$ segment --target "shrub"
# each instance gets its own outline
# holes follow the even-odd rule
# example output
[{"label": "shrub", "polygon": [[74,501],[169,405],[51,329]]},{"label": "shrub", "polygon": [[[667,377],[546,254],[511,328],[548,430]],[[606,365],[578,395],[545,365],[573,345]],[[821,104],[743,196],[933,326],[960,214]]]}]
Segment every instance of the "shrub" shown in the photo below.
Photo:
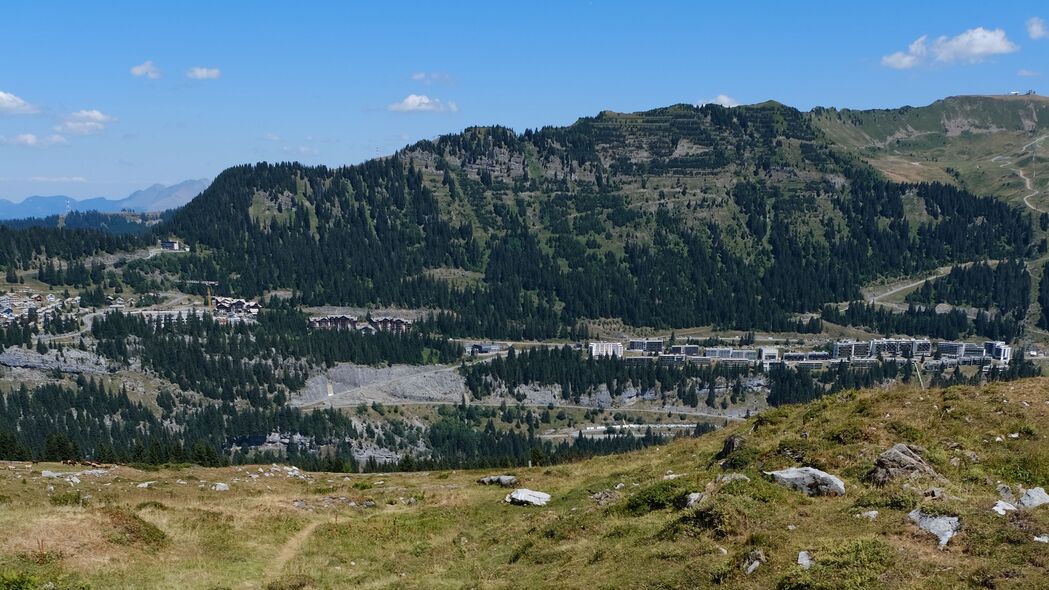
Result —
[{"label": "shrub", "polygon": [[50,504],[54,506],[86,506],[86,500],[78,489],[73,491],[53,494],[49,499]]},{"label": "shrub", "polygon": [[150,548],[157,548],[167,543],[167,535],[159,528],[126,509],[114,507],[107,507],[102,511],[110,520],[113,528],[108,538],[111,542],[122,545],[140,545]]},{"label": "shrub", "polygon": [[679,505],[686,493],[681,484],[674,480],[656,482],[643,488],[628,498],[621,506],[622,512],[632,516],[640,516],[656,510],[660,510]]}]

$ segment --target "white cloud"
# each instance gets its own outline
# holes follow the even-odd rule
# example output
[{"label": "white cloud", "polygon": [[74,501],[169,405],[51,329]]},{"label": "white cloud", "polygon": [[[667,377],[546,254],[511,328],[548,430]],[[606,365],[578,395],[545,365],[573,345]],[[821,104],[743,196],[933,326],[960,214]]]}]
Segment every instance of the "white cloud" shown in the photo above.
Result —
[{"label": "white cloud", "polygon": [[1041,75],[1039,72],[1031,70],[1024,68],[1022,68],[1017,71],[1017,75],[1023,77],[1037,77]]},{"label": "white cloud", "polygon": [[1019,46],[1008,39],[1003,29],[988,30],[981,27],[976,27],[951,38],[940,36],[933,45],[932,50],[936,57],[937,61],[946,62],[962,61],[970,63],[977,63],[991,56],[1012,53],[1019,50]]},{"label": "white cloud", "polygon": [[116,120],[98,110],[92,109],[90,110],[81,110],[74,113],[65,118],[63,122],[55,127],[55,131],[62,133],[69,133],[79,135],[87,135],[99,133],[105,129],[106,124]]},{"label": "white cloud", "polygon": [[441,83],[449,83],[453,80],[449,74],[440,72],[416,72],[410,77],[414,81],[421,82],[426,84]]},{"label": "white cloud", "polygon": [[152,60],[148,60],[140,64],[130,68],[130,72],[133,76],[140,77],[146,77],[155,80],[161,78],[161,73]]},{"label": "white cloud", "polygon": [[726,107],[732,107],[739,106],[740,102],[732,97],[725,94],[718,94],[714,99],[707,101],[702,104],[717,104]]},{"label": "white cloud", "polygon": [[906,50],[883,56],[881,60],[882,65],[895,69],[910,69],[926,63],[926,58],[931,54],[935,61],[946,64],[958,62],[967,63],[979,63],[992,56],[1012,53],[1019,50],[1019,46],[1009,40],[1004,30],[1000,29],[989,30],[978,26],[953,37],[941,36],[931,43],[927,43],[928,36],[920,37],[910,44]]},{"label": "white cloud", "polygon": [[87,182],[87,178],[80,176],[61,176],[57,177],[41,176],[35,176],[28,179],[33,182],[56,183],[82,183]]},{"label": "white cloud", "polygon": [[39,111],[38,107],[29,103],[16,95],[2,91],[0,91],[0,114],[33,114]]},{"label": "white cloud", "polygon": [[459,110],[456,102],[445,102],[435,98],[431,98],[425,95],[410,94],[406,98],[399,102],[388,105],[387,109],[391,111],[402,112],[456,112]]},{"label": "white cloud", "polygon": [[923,35],[910,44],[906,52],[898,52],[882,57],[881,61],[882,65],[895,69],[909,69],[917,66],[927,53],[926,42],[927,36]]},{"label": "white cloud", "polygon": [[217,68],[211,68],[201,67],[193,67],[187,70],[186,77],[190,79],[199,80],[218,79],[221,75],[221,71]]},{"label": "white cloud", "polygon": [[1031,39],[1041,39],[1049,36],[1049,31],[1044,20],[1039,17],[1032,17],[1026,21],[1026,29],[1028,34]]},{"label": "white cloud", "polygon": [[58,145],[67,143],[66,138],[58,134],[54,134],[42,137],[32,133],[24,133],[10,138],[0,137],[0,143],[30,147],[47,147],[53,145]]},{"label": "white cloud", "polygon": [[281,140],[280,136],[274,133],[268,133],[263,134],[262,138],[268,141],[277,142]]},{"label": "white cloud", "polygon": [[315,148],[308,146],[286,146],[281,149],[286,153],[290,153],[299,155],[303,156],[318,155],[320,151]]}]

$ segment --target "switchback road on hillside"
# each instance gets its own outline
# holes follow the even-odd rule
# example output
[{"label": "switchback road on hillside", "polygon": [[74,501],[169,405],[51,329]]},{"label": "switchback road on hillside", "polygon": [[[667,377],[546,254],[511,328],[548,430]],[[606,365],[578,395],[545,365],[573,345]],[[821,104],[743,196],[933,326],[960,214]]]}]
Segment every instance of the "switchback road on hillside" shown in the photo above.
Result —
[{"label": "switchback road on hillside", "polygon": [[[1012,168],[1012,163],[1007,155],[998,155],[991,158],[991,162],[997,163],[1000,159],[1006,161],[1000,167],[1007,167],[1021,178],[1024,182],[1026,190],[1032,191],[1023,197],[1023,203],[1032,210],[1039,213],[1049,213],[1049,211],[1044,210],[1032,204],[1029,199],[1041,193],[1041,190],[1034,188],[1032,180],[1026,176],[1022,169],[1017,166]],[[1020,157],[1030,148],[1038,144],[1049,137],[1049,135],[1044,135],[1023,146],[1020,150]]]}]

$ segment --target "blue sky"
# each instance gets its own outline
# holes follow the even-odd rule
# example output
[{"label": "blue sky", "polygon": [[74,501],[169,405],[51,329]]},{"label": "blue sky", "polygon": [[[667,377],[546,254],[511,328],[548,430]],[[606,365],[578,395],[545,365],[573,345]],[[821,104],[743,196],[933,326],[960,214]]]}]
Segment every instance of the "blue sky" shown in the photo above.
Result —
[{"label": "blue sky", "polygon": [[925,104],[949,94],[992,94],[1043,88],[1049,74],[1049,38],[1046,29],[1049,7],[1042,2],[951,2],[948,10],[934,3],[884,1],[860,10],[841,3],[654,2],[417,3],[406,0],[398,3],[300,2],[56,3],[7,3],[0,19],[0,197],[15,200],[38,194],[118,197],[148,185],[216,175],[226,167],[244,162],[295,160],[311,164],[343,165],[391,152],[411,142],[479,124],[502,124],[518,129],[564,124],[605,109],[631,111],[678,103],[780,101],[805,110],[817,105],[862,108]]}]

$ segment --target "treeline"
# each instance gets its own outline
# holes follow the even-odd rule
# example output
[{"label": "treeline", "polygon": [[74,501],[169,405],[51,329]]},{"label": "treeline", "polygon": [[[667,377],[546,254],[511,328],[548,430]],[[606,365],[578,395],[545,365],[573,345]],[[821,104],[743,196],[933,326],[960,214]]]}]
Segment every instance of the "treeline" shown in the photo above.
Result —
[{"label": "treeline", "polygon": [[1038,326],[1043,329],[1049,330],[1049,263],[1043,265],[1042,274],[1038,290],[1037,301],[1040,311],[1040,316],[1038,322]]},{"label": "treeline", "polygon": [[144,236],[118,235],[98,230],[32,227],[17,229],[0,224],[0,265],[9,270],[17,269],[28,270],[38,260],[46,258],[56,258],[69,261],[80,260],[93,255],[126,251],[145,246],[150,240]]},{"label": "treeline", "polygon": [[[70,460],[90,459],[103,462],[160,464],[189,462],[213,466],[248,460],[247,456],[233,452],[233,441],[248,439],[264,439],[270,432],[295,432],[312,442],[333,444],[361,438],[364,434],[356,429],[351,418],[331,410],[304,412],[292,408],[238,409],[234,404],[198,405],[187,402],[175,407],[159,399],[164,412],[159,417],[139,402],[131,400],[126,392],[107,390],[100,382],[80,376],[74,388],[57,385],[45,385],[30,389],[24,384],[6,396],[0,396],[0,459]],[[352,456],[347,449],[341,459],[352,462]]]},{"label": "treeline", "polygon": [[1019,259],[1003,260],[993,267],[985,261],[967,266],[954,266],[947,276],[927,281],[919,289],[907,295],[907,302],[927,304],[947,303],[974,307],[986,310],[997,309],[1001,313],[1010,315],[1017,320],[1022,320],[1026,315],[1030,300],[1031,279],[1024,261]]},{"label": "treeline", "polygon": [[[598,456],[628,452],[666,443],[670,438],[654,433],[650,427],[639,437],[631,433],[615,434],[600,438],[588,438],[581,434],[569,441],[554,442],[539,438],[540,416],[528,409],[519,419],[525,432],[509,428],[497,428],[494,421],[500,409],[471,406],[440,406],[439,418],[429,429],[426,438],[431,451],[428,458],[405,457],[398,466],[402,470],[512,467],[530,464],[534,466],[555,464]],[[715,429],[712,425],[700,423],[689,434],[700,435]]]},{"label": "treeline", "polygon": [[[23,385],[0,400],[0,459],[62,461],[92,460],[106,463],[149,464],[193,463],[210,466],[255,462],[287,462],[306,469],[329,471],[388,470],[392,466],[372,461],[359,466],[353,455],[355,445],[366,440],[405,450],[398,469],[450,469],[552,464],[606,454],[625,452],[665,443],[667,439],[648,430],[643,436],[615,435],[600,439],[583,438],[555,443],[538,438],[539,417],[529,410],[521,415],[524,431],[494,428],[495,408],[440,406],[440,417],[422,437],[431,452],[418,458],[411,453],[417,449],[418,435],[409,437],[402,422],[390,422],[384,428],[399,432],[406,444],[397,446],[369,425],[359,429],[348,415],[330,409],[306,412],[290,408],[236,408],[232,403],[171,406],[170,400],[158,399],[164,411],[159,418],[139,402],[131,400],[125,391],[109,391],[96,381],[79,377],[74,389],[53,384],[30,389]],[[286,454],[250,450],[273,432],[301,435],[300,441],[289,445]],[[713,428],[701,423],[692,433],[701,434]]]},{"label": "treeline", "polygon": [[384,332],[369,335],[351,331],[309,330],[305,315],[286,306],[263,310],[256,324],[241,323],[227,324],[219,322],[206,313],[150,318],[113,311],[94,321],[91,328],[99,353],[126,365],[138,358],[144,367],[187,390],[192,390],[212,399],[228,401],[246,400],[254,407],[284,404],[288,393],[301,389],[312,367],[332,366],[337,362],[368,364],[405,363],[414,364],[453,362],[461,356],[461,346],[444,338],[415,331],[400,334]]},{"label": "treeline", "polygon": [[941,314],[933,308],[912,304],[902,313],[896,313],[884,307],[855,300],[844,311],[833,305],[826,305],[822,312],[822,320],[840,325],[860,327],[885,335],[902,334],[914,336],[926,336],[939,339],[954,340],[974,335],[994,340],[1011,341],[1022,333],[1022,324],[1010,315],[992,314],[981,310],[973,321],[962,310],[954,309]]},{"label": "treeline", "polygon": [[695,364],[669,365],[653,362],[632,364],[615,357],[592,357],[566,346],[561,348],[534,348],[518,353],[511,348],[505,359],[498,357],[487,363],[463,364],[460,371],[472,396],[478,398],[490,395],[496,387],[504,387],[511,393],[520,385],[559,386],[562,398],[578,403],[583,395],[592,394],[603,385],[612,396],[618,396],[628,389],[649,392],[670,393],[677,396],[686,405],[697,407],[700,401],[698,391],[711,388],[719,382],[731,382],[753,374],[753,368],[723,363],[703,366]]},{"label": "treeline", "polygon": [[[784,365],[774,367],[768,372],[770,391],[767,402],[772,407],[788,404],[806,403],[832,393],[853,389],[871,388],[891,381],[910,383],[917,379],[914,363],[889,360],[876,363],[870,367],[856,368],[844,362],[827,370],[816,372],[801,368],[795,368]],[[943,366],[932,372],[928,379],[928,387],[944,387],[961,384],[978,385],[986,381],[1005,381],[1038,376],[1043,372],[1029,360],[1021,348],[1007,367],[992,366],[986,374],[978,370],[969,378],[956,368],[948,377]]]}]

